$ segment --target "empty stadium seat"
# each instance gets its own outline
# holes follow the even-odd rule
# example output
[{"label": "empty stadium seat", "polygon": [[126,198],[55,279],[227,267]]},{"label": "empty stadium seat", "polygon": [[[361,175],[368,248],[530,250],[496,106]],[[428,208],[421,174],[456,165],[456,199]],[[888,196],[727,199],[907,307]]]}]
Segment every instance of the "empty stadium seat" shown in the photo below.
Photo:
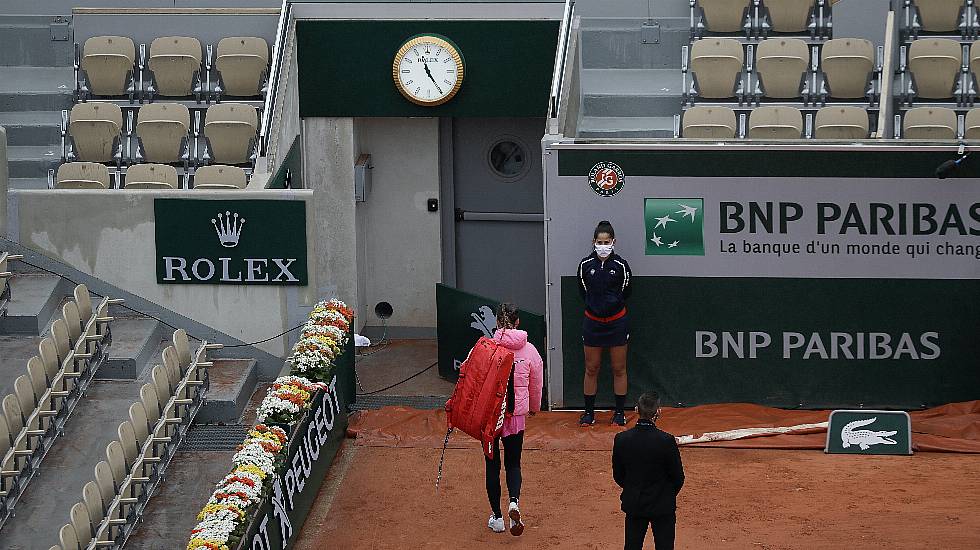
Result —
[{"label": "empty stadium seat", "polygon": [[125,175],[125,189],[177,189],[179,185],[176,168],[168,165],[158,164],[140,164],[129,167]]},{"label": "empty stadium seat", "polygon": [[946,32],[958,30],[964,2],[960,0],[913,0],[918,12],[918,21],[923,30],[931,32]]},{"label": "empty stadium seat", "polygon": [[129,37],[115,36],[99,36],[86,39],[80,55],[76,43],[76,95],[83,100],[93,96],[110,97],[129,95],[131,99],[134,92],[134,82],[132,82],[136,52],[134,43]]},{"label": "empty stadium seat", "polygon": [[740,32],[748,27],[747,16],[750,0],[697,0],[697,5],[700,9],[702,14],[702,26],[710,32],[729,33]]},{"label": "empty stadium seat", "polygon": [[840,38],[827,41],[821,49],[821,66],[827,93],[830,97],[844,99],[864,98],[868,92],[868,82],[875,69],[875,51],[874,46],[870,41],[859,38]]},{"label": "empty stadium seat", "polygon": [[240,97],[250,97],[262,95],[266,82],[269,65],[269,48],[267,42],[261,37],[225,37],[218,42],[216,50],[216,57],[214,65],[219,77],[215,91],[218,98],[224,95]]},{"label": "empty stadium seat", "polygon": [[224,103],[210,106],[207,110],[204,132],[213,161],[220,164],[250,164],[253,160],[257,138],[258,118],[256,109],[248,105],[235,103]]},{"label": "empty stadium seat", "polygon": [[121,132],[123,127],[122,110],[116,104],[101,102],[88,102],[75,104],[70,111],[68,127],[69,141],[65,159],[104,163],[121,160],[122,152]]},{"label": "empty stadium seat", "polygon": [[921,107],[908,110],[904,115],[902,123],[902,137],[909,139],[921,139],[932,140],[953,139],[957,138],[957,118],[954,109],[942,107]]},{"label": "empty stadium seat", "polygon": [[762,93],[765,97],[786,99],[800,97],[803,90],[804,77],[809,65],[809,49],[803,40],[790,38],[773,38],[763,41],[757,46],[755,66],[758,75]]},{"label": "empty stadium seat", "polygon": [[908,67],[913,79],[916,97],[931,99],[946,99],[954,96],[957,78],[960,73],[961,63],[961,51],[960,44],[954,40],[939,38],[922,38],[912,42],[908,51]]},{"label": "empty stadium seat", "polygon": [[59,166],[55,186],[60,189],[108,189],[110,185],[109,169],[104,165],[93,162],[71,162]]},{"label": "empty stadium seat", "polygon": [[695,106],[684,112],[682,127],[682,137],[689,138],[714,139],[731,139],[735,137],[737,129],[737,122],[735,113],[731,108],[716,106]]},{"label": "empty stadium seat", "polygon": [[192,37],[168,36],[154,39],[150,46],[147,66],[152,75],[152,87],[150,91],[150,96],[182,97],[200,93],[200,75],[202,55],[202,48],[199,40]]},{"label": "empty stadium seat", "polygon": [[190,127],[190,112],[186,106],[175,103],[155,103],[142,106],[139,110],[136,126],[136,132],[138,139],[138,158],[145,161],[155,163],[169,163],[188,162],[188,131]]},{"label": "empty stadium seat", "polygon": [[814,126],[814,139],[866,139],[869,134],[869,120],[867,110],[861,107],[849,106],[829,106],[820,109],[816,114]]},{"label": "empty stadium seat", "polygon": [[967,113],[965,118],[964,139],[973,140],[980,139],[980,109],[970,109]]},{"label": "empty stadium seat", "polygon": [[811,12],[814,7],[814,0],[766,0],[764,3],[767,10],[770,27],[773,31],[784,33],[795,33],[807,30]]},{"label": "empty stadium seat", "polygon": [[748,137],[752,139],[798,139],[802,136],[803,125],[802,114],[800,110],[792,107],[776,106],[765,106],[755,108],[750,114],[748,124]]},{"label": "empty stadium seat", "polygon": [[247,184],[247,175],[243,169],[236,166],[216,165],[202,167],[197,169],[194,175],[194,189],[244,189]]},{"label": "empty stadium seat", "polygon": [[704,98],[719,99],[733,98],[737,94],[744,61],[744,53],[741,43],[736,40],[721,38],[709,38],[692,42],[690,49],[690,71],[693,75],[693,84],[696,95]]}]

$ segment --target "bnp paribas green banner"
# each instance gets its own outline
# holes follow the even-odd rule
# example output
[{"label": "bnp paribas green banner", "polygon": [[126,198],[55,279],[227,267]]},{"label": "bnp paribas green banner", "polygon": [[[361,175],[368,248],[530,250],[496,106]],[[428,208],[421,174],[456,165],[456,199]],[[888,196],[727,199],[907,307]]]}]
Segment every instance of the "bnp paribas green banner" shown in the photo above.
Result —
[{"label": "bnp paribas green banner", "polygon": [[[819,157],[827,162],[861,162],[863,176],[813,177],[836,167],[812,163],[814,157],[756,149],[750,160],[723,149],[710,152],[599,148],[592,150],[556,144],[545,158],[545,230],[550,384],[556,401],[567,407],[581,407],[584,363],[582,340],[584,308],[576,275],[580,260],[592,251],[593,230],[599,220],[609,220],[615,229],[615,252],[630,263],[632,293],[626,301],[629,328],[628,371],[630,402],[645,390],[657,390],[668,403],[687,405],[726,402],[746,402],[792,408],[907,409],[980,398],[980,177],[942,181],[930,178],[876,177],[888,170],[876,154]],[[613,404],[611,372],[601,368],[598,404]],[[780,175],[775,156],[799,165],[793,177]],[[601,195],[594,188],[604,174],[617,184]]]},{"label": "bnp paribas green banner", "polygon": [[157,282],[161,284],[301,285],[307,285],[306,205],[303,201],[279,200],[218,200],[157,198],[154,202]]},{"label": "bnp paribas green banner", "polygon": [[[449,286],[437,284],[436,294],[437,302],[437,327],[439,371],[440,376],[453,380],[457,379],[460,366],[477,340],[483,336],[492,337],[496,326],[496,312],[500,301],[465,292]],[[544,357],[545,322],[542,315],[519,309],[520,328],[527,331],[529,342],[535,346]]]}]

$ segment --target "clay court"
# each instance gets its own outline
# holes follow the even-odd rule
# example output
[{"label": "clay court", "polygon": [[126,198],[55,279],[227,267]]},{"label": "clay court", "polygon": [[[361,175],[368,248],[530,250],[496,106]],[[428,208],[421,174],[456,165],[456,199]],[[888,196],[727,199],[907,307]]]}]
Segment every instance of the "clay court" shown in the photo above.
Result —
[{"label": "clay court", "polygon": [[[821,451],[824,434],[817,431],[712,444],[732,447],[681,447],[687,481],[678,499],[677,549],[725,548],[744,549],[923,548],[970,549],[980,547],[980,496],[979,411],[975,404],[961,404],[913,414],[913,440],[918,449],[914,456],[870,456],[826,455]],[[390,408],[360,413],[352,422],[351,435],[323,487],[295,548],[303,550],[322,548],[325,540],[338,549],[474,548],[486,545],[525,548],[611,549],[622,547],[622,515],[611,473],[609,448],[616,429],[598,425],[585,431],[576,427],[571,413],[544,413],[530,420],[523,459],[524,491],[521,500],[528,529],[520,539],[486,529],[488,510],[483,487],[483,457],[467,436],[455,434],[446,456],[446,470],[440,492],[434,486],[444,426],[442,413]],[[791,412],[752,406],[726,418],[721,408],[700,407],[666,412],[660,424],[677,435],[700,416],[704,431],[722,429],[736,421],[757,425],[788,425],[765,415],[807,422],[827,415],[820,411]],[[967,452],[923,451],[945,447]]]}]

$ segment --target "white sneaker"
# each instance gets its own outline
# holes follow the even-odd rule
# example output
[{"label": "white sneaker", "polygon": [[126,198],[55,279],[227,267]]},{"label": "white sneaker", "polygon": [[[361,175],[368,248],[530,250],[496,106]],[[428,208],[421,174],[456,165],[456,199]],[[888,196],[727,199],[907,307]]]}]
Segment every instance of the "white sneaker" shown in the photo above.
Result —
[{"label": "white sneaker", "polygon": [[521,514],[517,502],[510,502],[508,511],[508,515],[510,519],[510,533],[514,536],[521,536],[525,528],[524,524],[521,520]]},{"label": "white sneaker", "polygon": [[503,518],[496,518],[492,513],[489,519],[488,524],[488,528],[492,531],[496,533],[501,533],[505,530]]}]

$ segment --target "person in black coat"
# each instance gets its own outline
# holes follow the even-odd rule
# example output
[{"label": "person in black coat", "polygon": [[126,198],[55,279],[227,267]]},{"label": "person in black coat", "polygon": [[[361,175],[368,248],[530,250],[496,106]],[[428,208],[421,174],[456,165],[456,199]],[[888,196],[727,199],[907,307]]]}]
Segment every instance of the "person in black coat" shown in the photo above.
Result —
[{"label": "person in black coat", "polygon": [[657,428],[654,421],[659,417],[659,396],[653,391],[640,396],[637,405],[639,419],[636,426],[615,436],[612,457],[614,480],[622,488],[621,508],[625,514],[625,541],[624,550],[641,550],[648,526],[653,528],[656,550],[671,550],[674,546],[676,496],[683,486],[684,476],[680,455],[674,436]]}]

